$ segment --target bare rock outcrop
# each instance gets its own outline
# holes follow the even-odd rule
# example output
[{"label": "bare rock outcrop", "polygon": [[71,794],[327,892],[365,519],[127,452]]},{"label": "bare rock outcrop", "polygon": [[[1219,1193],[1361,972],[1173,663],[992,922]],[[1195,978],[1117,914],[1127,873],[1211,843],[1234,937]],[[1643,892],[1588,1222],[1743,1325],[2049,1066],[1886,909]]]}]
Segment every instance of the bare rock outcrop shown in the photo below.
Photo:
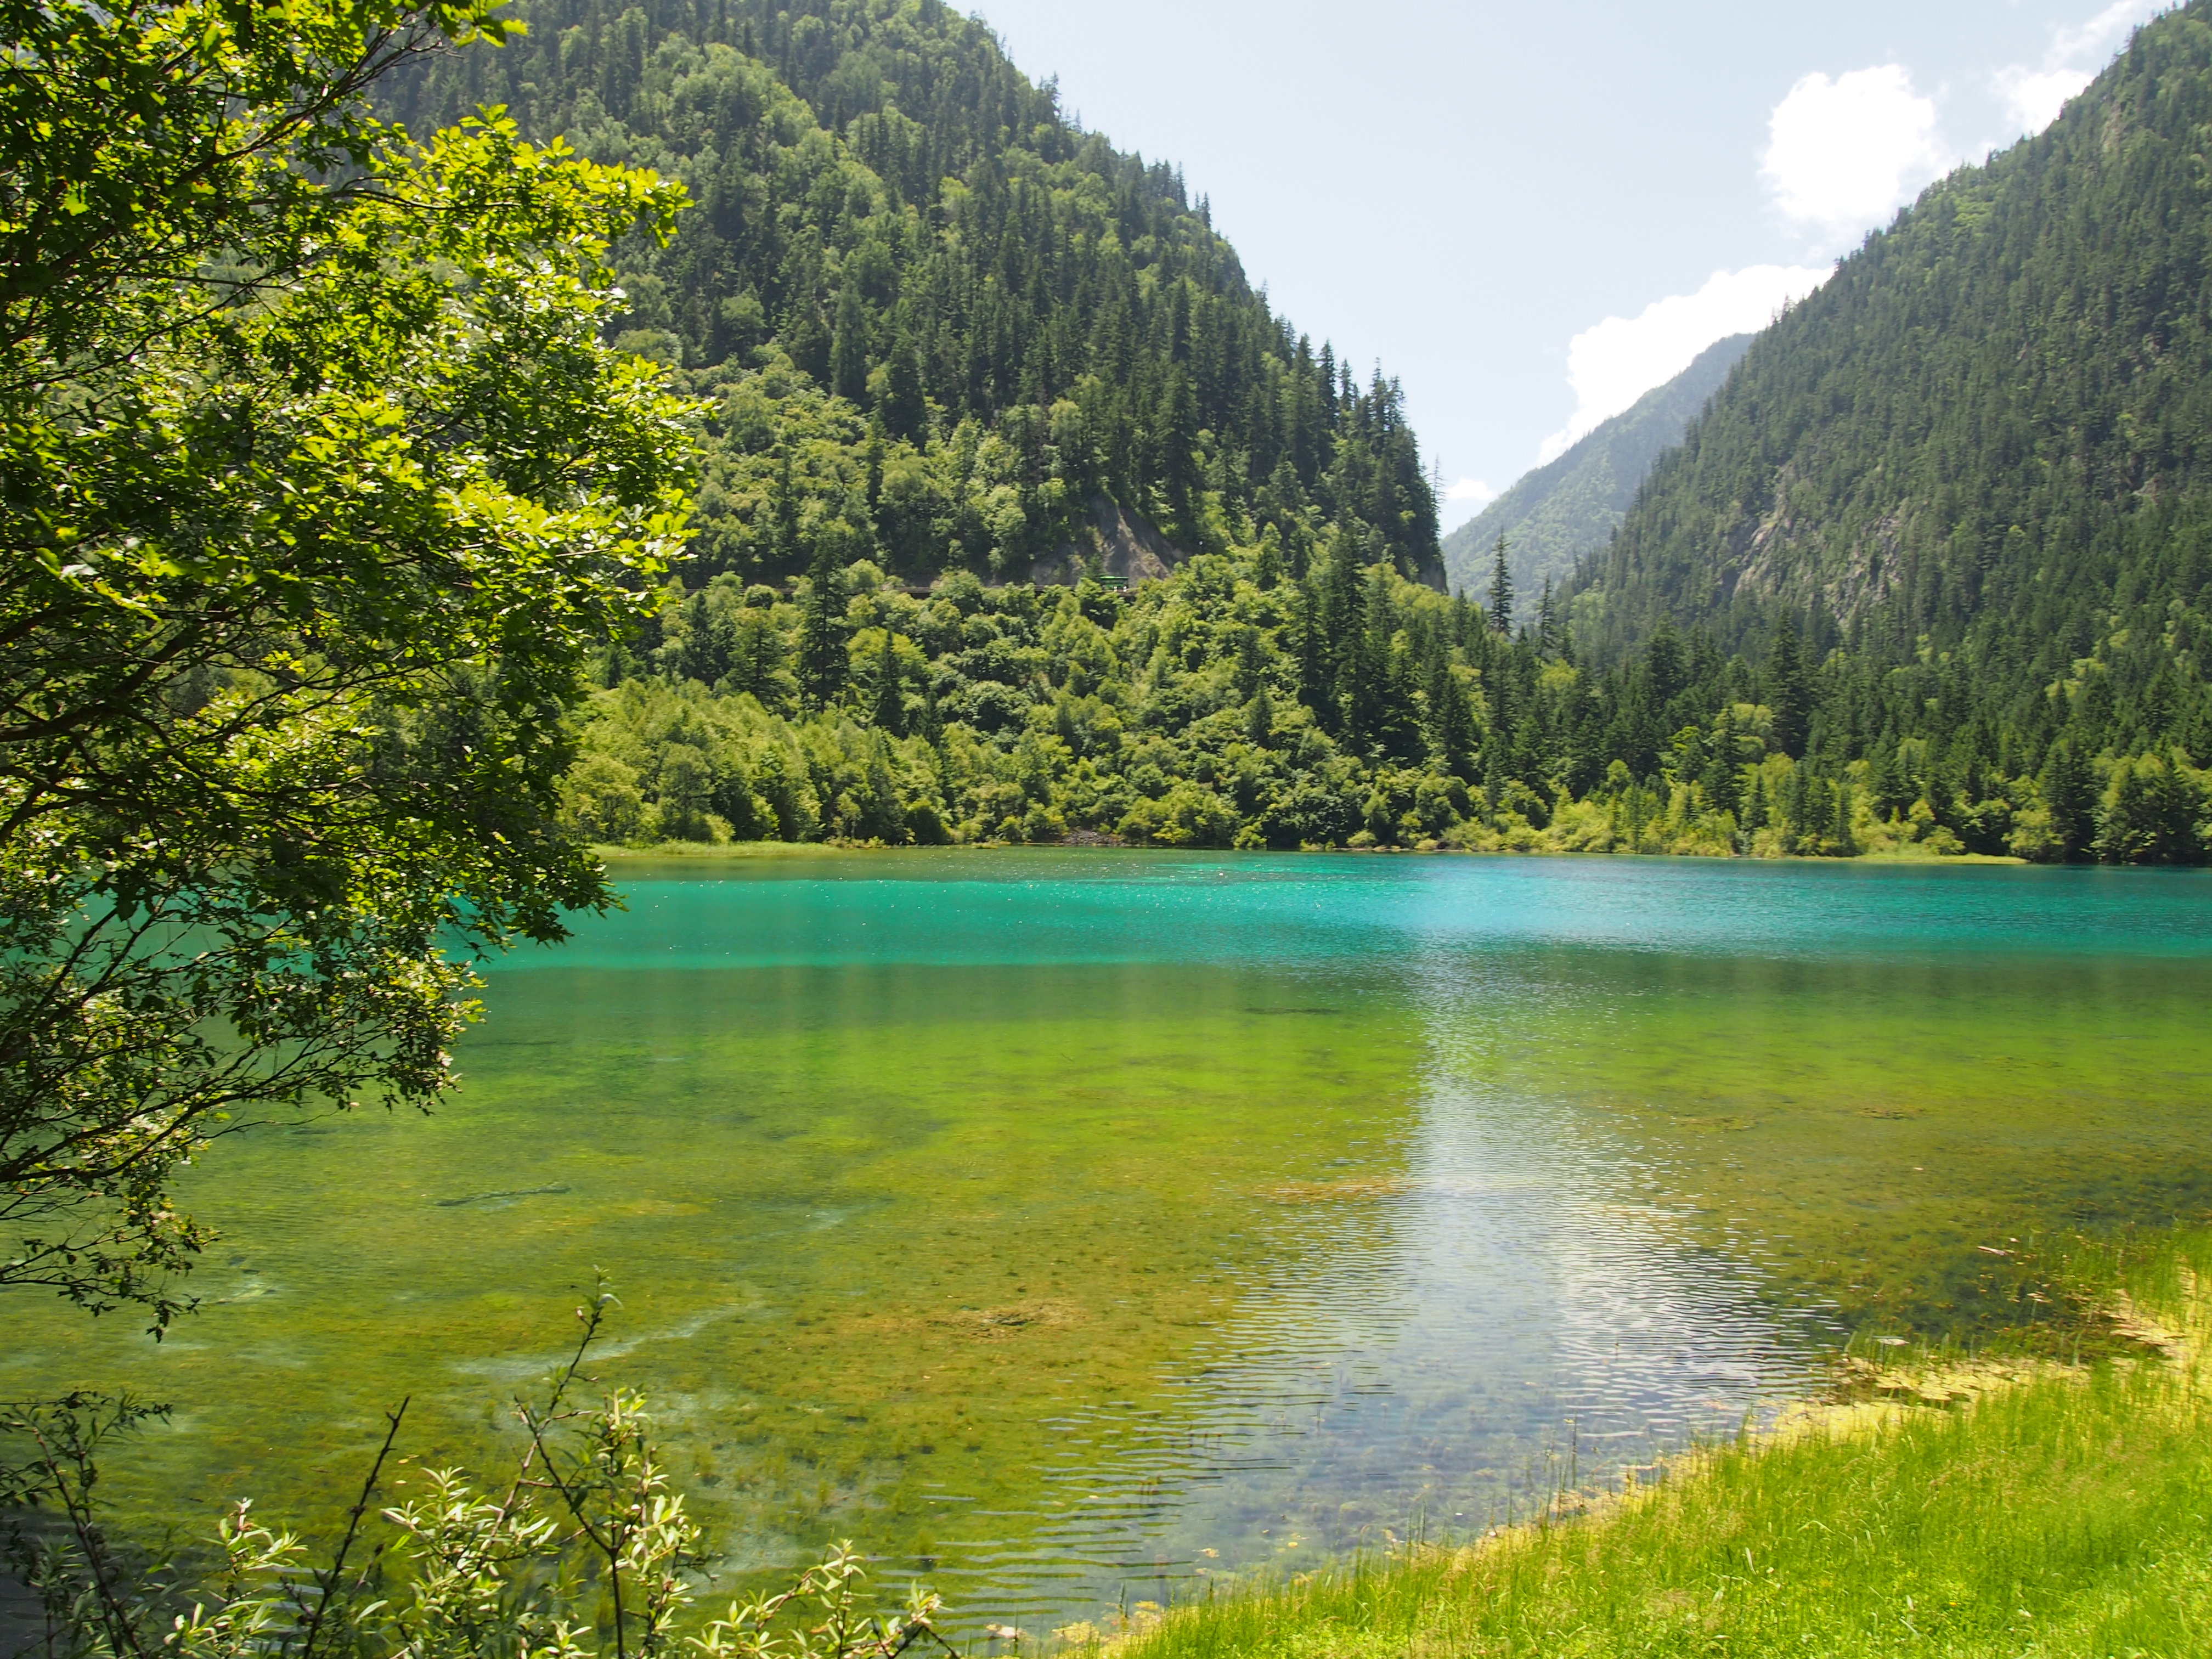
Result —
[{"label": "bare rock outcrop", "polygon": [[1143,580],[1163,577],[1188,556],[1141,514],[1124,507],[1102,492],[1090,501],[1090,520],[1072,541],[1033,562],[1029,578],[1036,585],[1073,585],[1088,574],[1119,578],[1132,586]]}]

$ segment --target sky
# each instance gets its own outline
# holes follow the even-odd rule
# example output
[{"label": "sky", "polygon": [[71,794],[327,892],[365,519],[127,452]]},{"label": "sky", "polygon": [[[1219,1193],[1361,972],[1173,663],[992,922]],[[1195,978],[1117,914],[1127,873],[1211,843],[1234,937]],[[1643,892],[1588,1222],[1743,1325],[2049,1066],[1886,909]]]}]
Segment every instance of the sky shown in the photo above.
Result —
[{"label": "sky", "polygon": [[1771,0],[1527,0],[1453,4],[1443,0],[981,0],[979,9],[1025,72],[1059,79],[1063,106],[1122,149],[1177,164],[1279,313],[1366,374],[1376,364],[1401,380],[1424,452],[1443,477],[1447,529],[1726,335],[1761,326],[1933,179],[2040,129],[2161,5],[2154,0],[1861,0],[1849,5],[1775,5]]}]

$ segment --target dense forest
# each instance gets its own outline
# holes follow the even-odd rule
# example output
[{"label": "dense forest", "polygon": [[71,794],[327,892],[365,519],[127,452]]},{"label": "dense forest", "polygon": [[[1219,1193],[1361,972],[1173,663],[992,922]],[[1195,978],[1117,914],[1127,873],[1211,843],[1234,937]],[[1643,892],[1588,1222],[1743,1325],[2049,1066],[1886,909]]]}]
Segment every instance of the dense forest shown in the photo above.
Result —
[{"label": "dense forest", "polygon": [[1361,845],[1838,854],[1883,852],[2193,861],[2204,856],[2209,708],[2193,654],[2203,579],[2194,489],[2204,216],[2190,157],[2211,97],[2202,5],[2155,24],[2050,133],[1944,182],[1754,344],[1685,447],[1662,459],[1612,544],[1554,602],[1497,568],[1444,597],[1432,497],[1393,382],[1349,370],[1273,314],[1173,170],[1117,153],[1010,64],[985,27],[930,3],[538,0],[526,38],[447,54],[398,81],[386,106],[425,127],[503,103],[526,132],[684,181],[694,201],[670,244],[618,249],[629,307],[609,337],[667,364],[702,408],[703,463],[690,550],[643,635],[606,650],[568,793],[569,823],[594,839],[1121,840],[1218,846]]},{"label": "dense forest", "polygon": [[[2204,856],[2203,762],[2212,759],[2212,706],[2202,658],[2212,605],[2212,226],[2203,158],[2212,125],[2212,11],[2199,1],[2154,21],[2046,132],[1938,184],[1755,343],[1683,447],[1662,459],[1612,544],[1584,565],[1569,605],[1577,643],[1601,665],[1633,664],[1661,629],[1690,629],[1709,659],[1733,653],[1805,676],[1790,744],[1832,787],[1850,778],[1881,813],[1918,813],[1972,848],[2191,860]],[[1711,674],[1671,698],[1664,725],[1713,722],[1720,681]]]},{"label": "dense forest", "polygon": [[412,128],[450,125],[483,105],[504,105],[527,137],[564,137],[593,159],[652,168],[685,185],[695,204],[666,248],[637,238],[622,254],[629,309],[616,342],[681,368],[711,409],[690,582],[727,573],[752,582],[865,559],[908,582],[967,568],[994,582],[1028,580],[1039,563],[1099,556],[1092,529],[1103,496],[1188,551],[1222,550],[1272,524],[1296,565],[1323,532],[1352,536],[1365,558],[1439,581],[1435,503],[1392,383],[1367,381],[1275,317],[1173,169],[1121,154],[1062,116],[1054,92],[1018,72],[986,27],[930,0],[844,0],[800,6],[729,0],[533,0],[514,9],[530,32],[501,48],[481,43],[392,82],[386,105]]}]

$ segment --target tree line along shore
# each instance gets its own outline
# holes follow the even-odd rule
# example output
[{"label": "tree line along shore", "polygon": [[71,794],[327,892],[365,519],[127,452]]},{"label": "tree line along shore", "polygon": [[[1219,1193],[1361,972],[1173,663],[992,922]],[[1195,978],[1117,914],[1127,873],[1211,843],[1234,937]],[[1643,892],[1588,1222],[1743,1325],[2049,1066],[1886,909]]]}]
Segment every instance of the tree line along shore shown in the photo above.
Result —
[{"label": "tree line along shore", "polygon": [[[963,571],[917,590],[863,561],[774,586],[719,575],[696,590],[672,585],[636,641],[605,651],[577,724],[578,761],[562,785],[563,823],[586,840],[614,845],[767,841],[930,845],[1110,840],[1134,845],[1279,850],[1329,848],[2192,863],[2206,857],[2212,787],[2184,745],[2159,743],[2124,704],[2089,690],[2039,751],[2003,740],[1985,750],[1968,665],[1944,659],[1881,673],[1840,647],[1817,662],[1794,628],[1778,629],[1760,660],[1721,653],[1710,634],[1661,631],[1628,665],[1601,670],[1583,662],[1547,594],[1518,629],[1502,584],[1487,605],[1443,594],[1328,538],[1301,572],[1267,529],[1255,545],[1194,557],[1132,590],[1097,583],[991,587]],[[1889,736],[1856,754],[1836,736],[1838,709],[1914,710],[1925,735]]]}]

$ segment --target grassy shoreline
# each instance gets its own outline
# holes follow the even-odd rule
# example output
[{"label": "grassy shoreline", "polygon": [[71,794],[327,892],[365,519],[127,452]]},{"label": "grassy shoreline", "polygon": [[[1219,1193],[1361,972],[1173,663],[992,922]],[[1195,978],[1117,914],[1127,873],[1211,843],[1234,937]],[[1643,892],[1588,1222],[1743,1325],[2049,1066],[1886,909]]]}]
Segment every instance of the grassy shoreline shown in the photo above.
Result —
[{"label": "grassy shoreline", "polygon": [[848,844],[761,842],[737,842],[720,843],[666,842],[644,847],[593,843],[591,850],[607,865],[643,862],[691,861],[706,862],[826,857],[913,849],[865,847]]},{"label": "grassy shoreline", "polygon": [[[1196,852],[1231,852],[1237,849],[1133,844],[1103,839],[1036,842],[968,842],[939,846],[894,846],[844,842],[793,842],[757,841],[718,842],[672,842],[644,846],[593,843],[592,852],[608,865],[644,862],[691,861],[704,862],[933,852],[1027,849],[1093,851],[1152,854]],[[1539,848],[1492,851],[1450,848],[1376,847],[1298,849],[1309,852],[1381,856],[1677,858],[1748,858],[1768,864],[1784,860],[1742,854],[1595,853]],[[1838,858],[1795,860],[1820,865],[1862,863],[1923,866],[2026,866],[2031,860],[2007,855],[1965,854],[1946,854],[1892,849]]]},{"label": "grassy shoreline", "polygon": [[2136,1356],[2081,1367],[1923,1368],[1881,1384],[1887,1401],[1847,1401],[1804,1412],[1780,1431],[1692,1453],[1659,1485],[1560,1509],[1558,1518],[1495,1532],[1472,1547],[1431,1547],[1173,1612],[1109,1643],[1115,1659],[1379,1659],[1383,1654],[1610,1658],[1613,1656],[1766,1655],[2123,1656],[2157,1659],[2212,1652],[2212,1394],[2204,1362],[2212,1301],[2212,1234],[2190,1232],[2116,1272],[2109,1306]]}]

